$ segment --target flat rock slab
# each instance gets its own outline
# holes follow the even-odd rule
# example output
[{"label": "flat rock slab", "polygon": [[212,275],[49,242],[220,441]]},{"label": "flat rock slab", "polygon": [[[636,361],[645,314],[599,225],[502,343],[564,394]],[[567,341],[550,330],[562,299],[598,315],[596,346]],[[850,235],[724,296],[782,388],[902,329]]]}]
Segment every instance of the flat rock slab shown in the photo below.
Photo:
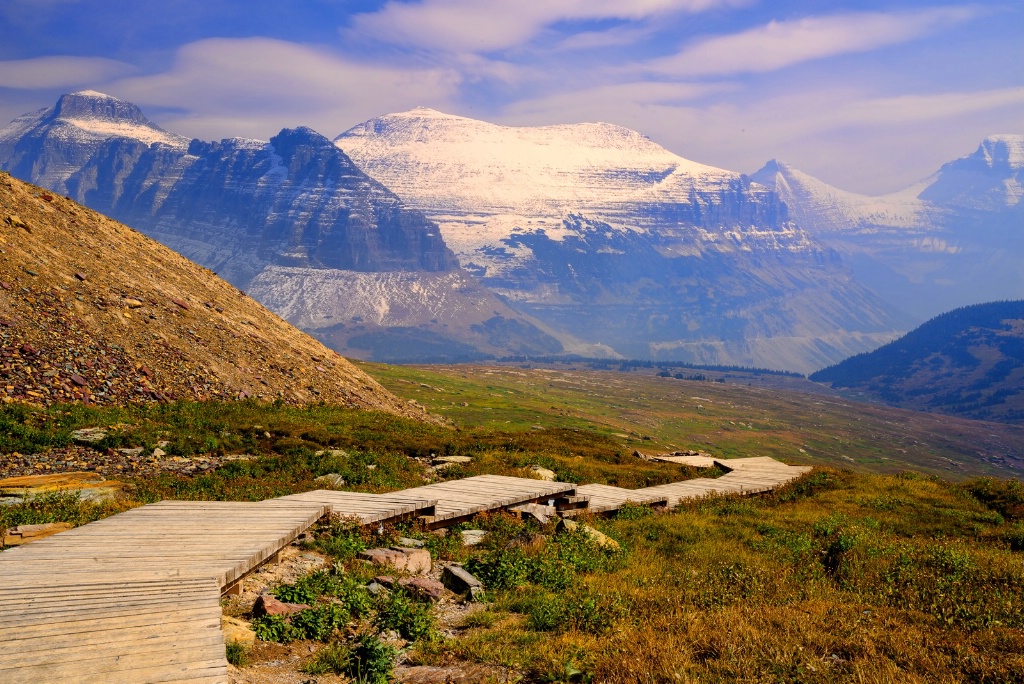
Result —
[{"label": "flat rock slab", "polygon": [[482,542],[487,533],[485,530],[463,530],[460,534],[463,541],[463,545],[468,546],[473,546]]},{"label": "flat rock slab", "polygon": [[429,552],[425,549],[397,547],[379,548],[362,551],[358,555],[359,559],[367,560],[376,565],[414,574],[421,574],[429,572],[431,568],[431,560]]},{"label": "flat rock slab", "polygon": [[398,584],[406,589],[410,594],[436,602],[443,597],[445,589],[445,585],[438,581],[422,577],[399,579]]}]

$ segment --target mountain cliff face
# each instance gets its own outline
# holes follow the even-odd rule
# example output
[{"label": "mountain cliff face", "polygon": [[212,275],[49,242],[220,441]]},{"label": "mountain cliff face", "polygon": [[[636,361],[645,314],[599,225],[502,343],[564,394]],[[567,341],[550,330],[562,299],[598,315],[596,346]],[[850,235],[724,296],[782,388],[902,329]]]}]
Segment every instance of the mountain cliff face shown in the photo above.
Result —
[{"label": "mountain cliff face", "polygon": [[148,120],[136,105],[92,91],[61,95],[55,106],[21,116],[0,130],[0,162],[3,168],[12,174],[63,194],[67,192],[65,182],[69,176],[83,166],[105,142],[113,137],[136,141],[145,145],[157,143],[179,151],[185,150],[189,142],[187,138],[166,132]]},{"label": "mountain cliff face", "polygon": [[[355,278],[364,283],[378,281],[409,289],[406,299],[422,305],[405,307],[406,319],[393,314],[386,320],[334,318],[322,338],[351,354],[379,358],[372,348],[346,346],[347,337],[419,325],[429,328],[441,343],[468,350],[462,357],[518,351],[529,343],[512,335],[507,345],[473,333],[471,329],[496,316],[516,320],[528,339],[544,340],[536,352],[562,351],[562,345],[480,287],[466,287],[461,278],[438,278],[434,275],[460,273],[458,262],[435,225],[357,167],[326,138],[307,128],[285,129],[269,141],[231,139],[218,142],[187,141],[151,126],[134,105],[92,92],[62,97],[54,109],[14,121],[0,136],[0,167],[50,188],[139,229],[243,289],[258,281],[257,296],[269,304],[276,283],[307,281],[321,303],[344,298],[350,305],[331,310],[379,310],[381,301],[351,301],[360,293],[370,297],[381,288],[344,289]],[[437,312],[412,295],[426,288],[460,305]],[[391,345],[390,359],[417,358],[421,355],[415,341]],[[318,319],[292,308],[294,315],[307,321]]]},{"label": "mountain cliff face", "polygon": [[1024,271],[1019,260],[1024,240],[1024,136],[1004,135],[987,137],[974,153],[945,164],[935,175],[904,190],[877,198],[841,191],[774,159],[750,178],[775,190],[787,205],[791,214],[806,231],[842,253],[857,277],[885,299],[919,320],[949,309],[981,301],[1024,297]]},{"label": "mountain cliff face", "polygon": [[633,131],[601,123],[529,128],[503,127],[422,108],[367,121],[339,136],[334,142],[363,169],[434,220],[465,268],[516,307],[554,328],[612,348],[625,356],[809,370],[888,340],[903,323],[896,314],[851,278],[835,252],[820,245],[790,221],[777,193],[741,175],[692,162],[675,155]]}]

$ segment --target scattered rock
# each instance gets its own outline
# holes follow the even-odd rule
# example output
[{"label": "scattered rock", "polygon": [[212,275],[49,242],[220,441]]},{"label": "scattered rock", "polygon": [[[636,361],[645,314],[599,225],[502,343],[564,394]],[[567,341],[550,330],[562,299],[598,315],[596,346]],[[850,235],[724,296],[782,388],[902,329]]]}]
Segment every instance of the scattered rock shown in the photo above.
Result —
[{"label": "scattered rock", "polygon": [[2,539],[3,546],[17,546],[50,536],[73,528],[72,524],[61,522],[51,523],[29,525],[20,525],[7,529]]},{"label": "scattered rock", "polygon": [[534,478],[546,481],[556,481],[556,472],[538,465],[533,465],[529,468]]},{"label": "scattered rock", "polygon": [[424,548],[425,544],[423,541],[406,537],[400,537],[398,540],[400,546],[408,548]]},{"label": "scattered rock", "polygon": [[254,617],[268,616],[286,616],[297,613],[310,608],[310,606],[305,604],[294,604],[282,602],[270,594],[264,594],[257,598],[253,608],[253,613]]},{"label": "scattered rock", "polygon": [[442,583],[449,589],[455,593],[463,595],[467,595],[473,598],[479,597],[484,591],[484,586],[480,580],[459,565],[450,565],[445,568],[442,573],[441,578]]},{"label": "scattered rock", "polygon": [[159,447],[155,447],[152,453],[152,457],[159,458],[165,456],[166,452]]},{"label": "scattered rock", "polygon": [[462,541],[463,539],[463,545],[468,546],[473,546],[482,542],[487,533],[485,530],[473,530],[465,530],[461,531]]},{"label": "scattered rock", "polygon": [[[85,428],[73,431],[70,437],[75,441],[85,443],[94,443],[99,441],[107,436],[107,432],[104,428],[98,427],[92,428]],[[72,379],[74,382],[74,375]]]},{"label": "scattered rock", "polygon": [[420,574],[429,572],[431,567],[430,553],[424,549],[416,549],[400,547],[380,548],[366,550],[359,553],[359,558],[380,566],[389,567],[412,574]]},{"label": "scattered rock", "polygon": [[556,508],[553,506],[547,506],[533,503],[512,507],[511,510],[518,512],[521,518],[531,518],[542,525],[547,523],[550,519],[556,515]]},{"label": "scattered rock", "polygon": [[227,616],[222,616],[221,623],[225,643],[237,643],[247,646],[251,646],[255,643],[256,635],[247,621],[238,618]]},{"label": "scattered rock", "polygon": [[376,596],[385,591],[385,587],[376,581],[371,581],[367,586],[367,590],[372,596]]},{"label": "scattered rock", "polygon": [[184,301],[179,298],[172,298],[171,300],[173,304],[185,310],[189,310],[190,308],[188,304]]},{"label": "scattered rock", "polygon": [[87,280],[87,278],[85,274],[81,272],[76,272],[74,275],[75,278],[83,282]]},{"label": "scattered rock", "polygon": [[598,546],[608,549],[617,550],[621,547],[618,542],[610,537],[591,527],[571,520],[563,519],[559,525],[559,529],[570,531],[583,530]]},{"label": "scattered rock", "polygon": [[11,226],[15,228],[22,228],[30,232],[32,232],[28,224],[22,219],[18,216],[12,214],[7,217],[6,222]]},{"label": "scattered rock", "polygon": [[143,302],[133,298],[126,298],[122,301],[127,307],[133,309],[140,308],[144,305]]},{"label": "scattered rock", "polygon": [[346,481],[340,474],[334,473],[330,473],[317,477],[314,481],[321,484],[332,487],[341,488],[346,486]]},{"label": "scattered rock", "polygon": [[445,587],[441,582],[423,577],[418,577],[414,578],[406,578],[399,580],[399,585],[405,588],[410,594],[436,602],[440,600],[444,594]]},{"label": "scattered rock", "polygon": [[456,464],[466,464],[472,462],[472,458],[468,456],[444,456],[440,457],[436,457],[432,459],[432,465],[440,465],[445,464],[449,465]]}]

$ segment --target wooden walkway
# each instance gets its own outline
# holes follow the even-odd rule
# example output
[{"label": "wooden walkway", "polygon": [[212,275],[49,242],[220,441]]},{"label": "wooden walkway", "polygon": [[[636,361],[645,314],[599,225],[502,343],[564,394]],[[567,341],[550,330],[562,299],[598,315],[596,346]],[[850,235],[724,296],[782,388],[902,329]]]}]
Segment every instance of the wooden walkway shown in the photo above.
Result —
[{"label": "wooden walkway", "polygon": [[0,680],[6,684],[50,682],[183,682],[224,683],[227,677],[220,604],[221,590],[276,553],[325,513],[324,505],[298,502],[262,502],[258,503],[165,501],[136,509],[0,553]]},{"label": "wooden walkway", "polygon": [[589,497],[589,505],[580,511],[590,511],[596,513],[606,513],[618,510],[628,502],[633,504],[649,506],[663,506],[668,504],[668,495],[646,493],[642,490],[632,490],[608,485],[590,484],[577,487],[577,495]]},{"label": "wooden walkway", "polygon": [[225,684],[227,671],[219,602],[223,591],[280,550],[324,515],[356,516],[363,525],[424,515],[429,527],[447,527],[481,512],[535,502],[588,507],[598,513],[615,511],[628,501],[645,505],[669,505],[717,493],[747,494],[771,490],[807,472],[809,468],[787,466],[768,458],[715,461],[730,472],[718,479],[701,479],[636,490],[600,485],[583,485],[489,475],[444,482],[381,495],[319,490],[256,503],[167,501],[148,505],[0,553],[0,683],[12,684],[49,682],[111,684],[174,682],[198,684]]},{"label": "wooden walkway", "polygon": [[287,501],[319,504],[327,507],[327,512],[336,515],[359,518],[360,523],[365,525],[422,516],[433,516],[437,502],[435,499],[420,499],[405,495],[409,490],[382,495],[330,490],[318,490],[281,497],[271,502]]},{"label": "wooden walkway", "polygon": [[391,496],[399,496],[411,499],[432,499],[437,501],[434,515],[427,525],[432,528],[447,527],[481,512],[502,509],[521,504],[575,496],[576,485],[572,484],[494,475],[481,475],[472,477],[427,485],[392,493]]},{"label": "wooden walkway", "polygon": [[714,463],[730,472],[718,478],[700,478],[646,488],[635,491],[642,493],[667,497],[668,505],[674,506],[685,501],[716,495],[736,494],[745,495],[767,492],[782,486],[811,471],[811,467],[787,465],[768,457],[753,457],[738,459],[716,459]]}]

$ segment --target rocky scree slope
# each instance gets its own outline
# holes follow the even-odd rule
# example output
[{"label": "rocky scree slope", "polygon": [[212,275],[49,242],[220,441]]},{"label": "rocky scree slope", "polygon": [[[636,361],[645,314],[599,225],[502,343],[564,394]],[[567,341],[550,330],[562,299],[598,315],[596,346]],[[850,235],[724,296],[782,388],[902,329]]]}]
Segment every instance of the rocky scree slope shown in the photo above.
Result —
[{"label": "rocky scree slope", "polygon": [[942,314],[900,338],[870,353],[859,355],[811,375],[811,381],[830,383],[833,387],[853,390],[899,407],[944,413],[970,418],[1024,424],[1024,301],[1005,301],[969,306]]},{"label": "rocky scree slope", "polygon": [[1024,297],[1024,274],[1019,267],[1024,237],[1024,135],[997,135],[986,138],[973,153],[945,164],[931,177],[898,192],[876,197],[843,191],[774,159],[750,177],[777,192],[796,221],[818,239],[839,251],[858,279],[919,321],[953,308],[979,302]]},{"label": "rocky scree slope", "polygon": [[64,198],[0,173],[0,394],[5,402],[16,400],[39,404],[79,400],[100,404],[148,401],[254,398],[299,403],[320,401],[423,418],[425,411],[398,398],[335,353],[287,323],[215,275],[138,232]]},{"label": "rocky scree slope", "polygon": [[603,123],[535,127],[506,127],[420,108],[369,120],[340,135],[334,142],[371,176],[378,179],[435,222],[465,268],[518,309],[552,327],[631,357],[763,366],[808,371],[886,341],[904,324],[897,314],[851,278],[835,252],[817,243],[788,219],[785,207],[774,192],[738,174],[682,159],[634,131]]}]

